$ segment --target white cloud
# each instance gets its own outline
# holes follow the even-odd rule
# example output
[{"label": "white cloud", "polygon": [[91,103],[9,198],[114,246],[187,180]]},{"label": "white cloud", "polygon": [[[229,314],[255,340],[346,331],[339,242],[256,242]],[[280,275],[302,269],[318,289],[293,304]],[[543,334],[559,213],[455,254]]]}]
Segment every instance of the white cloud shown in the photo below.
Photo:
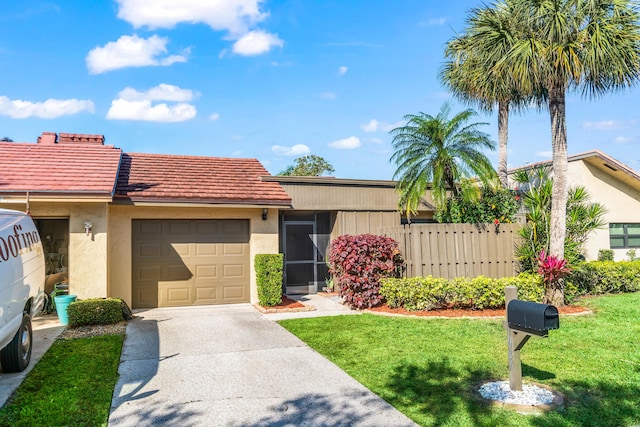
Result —
[{"label": "white cloud", "polygon": [[245,33],[250,27],[266,18],[269,14],[260,11],[260,4],[262,0],[163,0],[117,0],[119,6],[118,17],[130,23],[136,28],[146,26],[152,28],[172,28],[181,23],[187,23],[192,24],[203,23],[217,31],[226,31],[237,34]]},{"label": "white cloud", "polygon": [[617,143],[628,143],[634,141],[634,138],[619,136],[615,138],[614,137],[614,142]]},{"label": "white cloud", "polygon": [[168,66],[178,62],[187,62],[188,49],[181,55],[172,55],[161,57],[167,53],[166,45],[169,39],[167,38],[154,35],[146,39],[134,35],[132,36],[122,36],[115,42],[109,42],[103,47],[97,47],[91,50],[86,57],[86,64],[91,74],[98,74],[117,69],[129,67],[158,66]]},{"label": "white cloud", "polygon": [[361,146],[361,142],[356,136],[352,136],[347,138],[334,141],[328,144],[330,147],[338,149],[353,149],[357,148]]},{"label": "white cloud", "polygon": [[218,113],[212,113],[209,117],[209,118],[211,121],[215,121],[219,120],[220,116],[220,114]]},{"label": "white cloud", "polygon": [[442,17],[437,17],[439,18],[430,18],[426,20],[422,21],[421,20],[418,24],[419,27],[440,26],[444,25],[447,21],[446,18]]},{"label": "white cloud", "polygon": [[374,132],[378,130],[378,121],[374,119],[373,119],[368,122],[369,123],[363,124],[361,125],[361,129],[365,132],[369,133],[370,132]]},{"label": "white cloud", "polygon": [[69,115],[73,115],[85,111],[92,113],[95,111],[94,103],[90,100],[66,99],[67,100],[53,99],[48,99],[43,102],[35,102],[20,100],[12,100],[5,96],[0,96],[0,115],[4,115],[13,118],[22,119],[32,117],[51,119]]},{"label": "white cloud", "polygon": [[340,66],[338,72],[341,76],[346,74],[348,70],[348,67],[346,66]]},{"label": "white cloud", "polygon": [[[167,84],[161,84],[152,88],[145,92],[141,92],[129,87],[125,88],[118,94],[118,98],[113,100],[110,108],[107,114],[107,119],[120,120],[132,120],[162,122],[180,122],[192,119],[196,116],[197,111],[195,107],[187,102],[192,100],[197,94],[190,90]],[[164,103],[153,104],[154,101],[164,101],[177,102],[177,104],[171,105]]]},{"label": "white cloud", "polygon": [[295,156],[302,155],[310,153],[310,148],[303,144],[296,144],[295,146],[289,147],[277,145],[272,146],[272,150],[278,155],[287,156]]},{"label": "white cloud", "polygon": [[333,92],[324,92],[320,94],[320,98],[322,99],[326,99],[331,100],[336,99],[337,95]]},{"label": "white cloud", "polygon": [[537,157],[545,158],[550,158],[553,156],[553,152],[551,151],[539,151],[535,153],[536,158]]},{"label": "white cloud", "polygon": [[391,131],[393,129],[403,125],[403,122],[399,122],[391,124],[384,122],[379,121],[374,118],[367,123],[361,125],[361,129],[365,132],[369,133],[378,131],[387,132]]},{"label": "white cloud", "polygon": [[249,56],[258,55],[269,51],[274,46],[282,47],[284,42],[276,35],[260,31],[251,31],[243,36],[234,43],[233,48],[234,53],[245,56]]},{"label": "white cloud", "polygon": [[[193,24],[204,23],[215,31],[224,31],[228,33],[226,39],[236,41],[232,49],[236,54],[249,56],[261,54],[267,52],[274,46],[282,47],[284,42],[276,35],[255,29],[256,24],[264,20],[270,14],[259,9],[264,0],[117,0],[119,6],[118,17],[130,23],[136,28],[144,27],[153,28],[173,28],[180,23]],[[227,49],[220,51],[219,58],[226,57]]]},{"label": "white cloud", "polygon": [[197,95],[194,91],[187,89],[182,89],[176,86],[168,84],[160,84],[144,92],[140,92],[130,87],[123,89],[118,95],[117,97],[132,101],[147,100],[154,101],[158,100],[180,102],[192,101]]},{"label": "white cloud", "polygon": [[603,120],[605,121],[589,122],[583,122],[582,126],[586,129],[599,130],[614,130],[632,127],[636,125],[636,121],[634,120],[625,121],[611,120]]}]

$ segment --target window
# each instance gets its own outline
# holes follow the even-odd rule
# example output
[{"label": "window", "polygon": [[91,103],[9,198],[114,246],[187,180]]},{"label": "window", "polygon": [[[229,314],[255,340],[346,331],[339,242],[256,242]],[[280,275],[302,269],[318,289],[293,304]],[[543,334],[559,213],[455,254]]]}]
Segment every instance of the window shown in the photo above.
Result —
[{"label": "window", "polygon": [[610,248],[640,248],[640,224],[612,224],[609,225],[610,235]]}]

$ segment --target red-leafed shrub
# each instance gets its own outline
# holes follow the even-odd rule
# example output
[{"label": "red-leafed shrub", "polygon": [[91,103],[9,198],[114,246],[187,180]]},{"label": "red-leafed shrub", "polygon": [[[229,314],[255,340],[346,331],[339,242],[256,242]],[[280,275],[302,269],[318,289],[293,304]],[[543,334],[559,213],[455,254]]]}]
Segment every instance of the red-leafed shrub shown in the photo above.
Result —
[{"label": "red-leafed shrub", "polygon": [[541,275],[546,286],[552,286],[565,277],[570,274],[572,270],[566,264],[566,260],[557,257],[549,254],[549,256],[543,249],[538,256],[538,273]]},{"label": "red-leafed shrub", "polygon": [[339,294],[347,304],[356,309],[361,309],[374,307],[383,303],[384,299],[379,293],[380,279],[387,277],[401,277],[404,262],[397,243],[391,238],[367,234],[362,235],[343,235],[332,241],[330,248],[330,271],[339,290]]}]

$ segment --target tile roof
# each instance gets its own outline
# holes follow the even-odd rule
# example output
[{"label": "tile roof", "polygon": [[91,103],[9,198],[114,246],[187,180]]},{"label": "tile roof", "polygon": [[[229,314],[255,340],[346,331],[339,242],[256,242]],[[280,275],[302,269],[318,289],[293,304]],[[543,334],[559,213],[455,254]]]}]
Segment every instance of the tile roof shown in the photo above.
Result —
[{"label": "tile roof", "polygon": [[166,202],[184,202],[230,204],[290,205],[291,199],[278,182],[263,182],[260,177],[270,175],[257,159],[208,157],[129,153],[124,153],[117,183],[115,199],[120,200]]},{"label": "tile roof", "polygon": [[0,142],[0,156],[3,165],[0,171],[0,194],[10,194],[30,191],[31,195],[43,194],[58,195],[112,196],[122,151],[121,149],[99,144],[73,144]]}]

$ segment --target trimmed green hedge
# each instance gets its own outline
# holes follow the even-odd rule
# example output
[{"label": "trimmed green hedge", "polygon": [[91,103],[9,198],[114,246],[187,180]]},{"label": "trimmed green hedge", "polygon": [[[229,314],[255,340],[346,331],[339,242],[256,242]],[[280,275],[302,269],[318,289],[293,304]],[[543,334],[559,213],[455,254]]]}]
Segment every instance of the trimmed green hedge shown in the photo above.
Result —
[{"label": "trimmed green hedge", "polygon": [[256,276],[259,304],[266,307],[278,305],[282,302],[283,272],[283,254],[257,254],[255,257],[255,264]]},{"label": "trimmed green hedge", "polygon": [[123,303],[121,299],[111,298],[97,298],[93,299],[80,300],[70,303],[67,310],[70,327],[74,327],[92,325],[103,325],[117,323],[124,320],[123,311]]},{"label": "trimmed green hedge", "polygon": [[451,280],[431,277],[401,278],[386,278],[381,280],[380,294],[385,297],[388,305],[393,308],[402,307],[408,310],[430,310],[442,308],[473,309],[502,308],[505,303],[504,290],[506,286],[517,286],[519,299],[538,302],[542,300],[543,292],[542,279],[540,275],[528,273],[523,273],[518,276],[499,279],[494,279],[481,276],[472,279],[468,278],[458,278]]},{"label": "trimmed green hedge", "polygon": [[[381,281],[380,293],[391,308],[402,307],[408,310],[430,310],[442,308],[482,309],[493,308],[503,308],[505,303],[504,290],[506,286],[517,286],[519,299],[537,302],[542,300],[544,289],[541,276],[533,273],[522,273],[518,276],[498,279],[492,279],[481,276],[474,278],[458,278],[450,280],[428,276],[415,278],[385,279]],[[576,296],[640,291],[640,261],[592,261],[578,264],[565,281],[565,301],[572,301]]]},{"label": "trimmed green hedge", "polygon": [[575,295],[584,295],[589,294],[594,295],[608,293],[619,293],[640,291],[640,261],[592,261],[579,264],[574,269],[574,273],[567,278],[567,286],[575,287]]}]

